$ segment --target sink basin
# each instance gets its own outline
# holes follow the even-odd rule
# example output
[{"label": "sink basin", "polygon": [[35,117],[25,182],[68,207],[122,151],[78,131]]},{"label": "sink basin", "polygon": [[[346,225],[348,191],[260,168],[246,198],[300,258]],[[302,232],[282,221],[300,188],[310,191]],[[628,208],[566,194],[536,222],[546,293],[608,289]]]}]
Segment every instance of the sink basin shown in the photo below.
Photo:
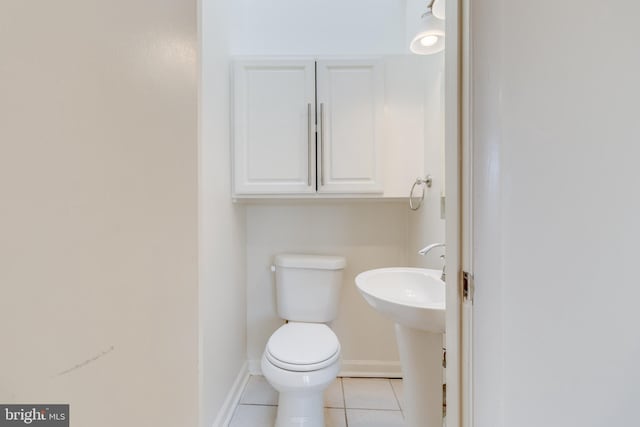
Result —
[{"label": "sink basin", "polygon": [[397,267],[395,268],[385,268],[366,271],[358,275],[355,279],[357,287],[367,302],[379,312],[392,318],[396,323],[410,328],[428,332],[441,333],[445,332],[445,283],[440,279],[441,271],[437,270],[419,268]]}]

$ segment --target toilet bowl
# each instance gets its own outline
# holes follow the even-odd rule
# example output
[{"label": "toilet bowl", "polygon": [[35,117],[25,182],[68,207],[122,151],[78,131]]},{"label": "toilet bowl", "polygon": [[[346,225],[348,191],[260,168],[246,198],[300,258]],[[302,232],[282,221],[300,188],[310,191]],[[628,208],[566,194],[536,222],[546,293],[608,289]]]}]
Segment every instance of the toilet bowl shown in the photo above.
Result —
[{"label": "toilet bowl", "polygon": [[323,397],[325,389],[334,381],[340,369],[340,345],[336,336],[327,325],[316,323],[290,322],[279,328],[270,338],[263,355],[261,363],[262,372],[266,379],[279,393],[278,411],[275,427],[324,427],[324,412]]}]

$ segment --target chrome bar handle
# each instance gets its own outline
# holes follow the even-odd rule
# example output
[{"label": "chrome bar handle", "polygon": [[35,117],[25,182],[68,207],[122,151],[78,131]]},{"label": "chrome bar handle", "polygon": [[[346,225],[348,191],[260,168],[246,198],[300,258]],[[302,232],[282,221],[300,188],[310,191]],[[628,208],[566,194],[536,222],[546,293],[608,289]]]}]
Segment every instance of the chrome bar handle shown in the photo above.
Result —
[{"label": "chrome bar handle", "polygon": [[308,125],[308,154],[307,152],[308,158],[308,186],[312,186],[312,178],[311,174],[312,166],[312,127],[311,120],[312,122],[311,112],[312,108],[311,107],[311,103],[308,103],[307,113]]},{"label": "chrome bar handle", "polygon": [[319,158],[320,158],[319,164],[320,182],[321,186],[324,186],[323,160],[324,158],[324,142],[325,126],[325,122],[324,103],[320,103],[320,154]]}]

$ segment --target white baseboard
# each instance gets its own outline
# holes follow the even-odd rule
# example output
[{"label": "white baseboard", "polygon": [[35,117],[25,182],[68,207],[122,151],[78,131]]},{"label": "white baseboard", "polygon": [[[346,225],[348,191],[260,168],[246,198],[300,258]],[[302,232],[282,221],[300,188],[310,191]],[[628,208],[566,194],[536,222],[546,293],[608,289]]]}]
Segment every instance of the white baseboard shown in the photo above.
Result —
[{"label": "white baseboard", "polygon": [[[399,361],[358,360],[342,360],[342,366],[338,376],[345,377],[389,378],[402,378],[401,366]],[[248,370],[251,375],[262,375],[261,368],[261,360],[248,360]]]},{"label": "white baseboard", "polygon": [[345,377],[359,377],[382,378],[402,378],[401,366],[399,361],[360,360],[343,360],[341,370],[338,376]]},{"label": "white baseboard", "polygon": [[235,408],[240,400],[243,391],[249,379],[250,375],[248,367],[249,363],[245,362],[242,366],[223,404],[218,413],[218,415],[213,423],[212,427],[228,427],[229,424],[233,416]]}]

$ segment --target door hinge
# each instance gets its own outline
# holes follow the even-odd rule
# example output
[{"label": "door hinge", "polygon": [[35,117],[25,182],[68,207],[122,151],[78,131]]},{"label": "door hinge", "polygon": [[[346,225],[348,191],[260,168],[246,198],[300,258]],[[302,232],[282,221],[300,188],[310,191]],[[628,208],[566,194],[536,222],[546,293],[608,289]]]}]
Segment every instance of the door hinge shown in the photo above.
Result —
[{"label": "door hinge", "polygon": [[466,302],[473,302],[475,288],[473,275],[465,271],[461,271],[461,277],[460,281],[461,285],[461,292],[462,300]]}]

